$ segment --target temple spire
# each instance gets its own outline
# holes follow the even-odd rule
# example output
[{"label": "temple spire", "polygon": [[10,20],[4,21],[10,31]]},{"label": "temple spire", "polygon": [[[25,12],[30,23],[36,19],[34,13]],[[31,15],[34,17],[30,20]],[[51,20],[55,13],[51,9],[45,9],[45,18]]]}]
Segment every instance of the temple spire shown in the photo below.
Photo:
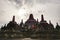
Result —
[{"label": "temple spire", "polygon": [[38,23],[38,19],[37,17],[37,21]]},{"label": "temple spire", "polygon": [[29,19],[34,19],[33,16],[33,14],[30,14]]},{"label": "temple spire", "polygon": [[42,13],[41,17],[41,21],[44,21],[44,17]]},{"label": "temple spire", "polygon": [[21,21],[23,24],[23,19]]},{"label": "temple spire", "polygon": [[59,26],[57,21],[57,24],[56,22],[57,26]]},{"label": "temple spire", "polygon": [[51,24],[51,20],[49,20],[49,24]]},{"label": "temple spire", "polygon": [[14,15],[12,21],[15,22],[15,17]]}]

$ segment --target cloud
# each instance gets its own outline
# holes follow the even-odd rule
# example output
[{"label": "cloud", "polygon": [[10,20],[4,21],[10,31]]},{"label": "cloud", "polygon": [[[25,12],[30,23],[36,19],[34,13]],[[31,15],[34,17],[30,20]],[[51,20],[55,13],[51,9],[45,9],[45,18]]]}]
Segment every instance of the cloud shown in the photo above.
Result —
[{"label": "cloud", "polygon": [[60,0],[35,0],[39,3],[44,3],[42,4],[49,3],[53,3],[60,4]]},{"label": "cloud", "polygon": [[24,1],[21,0],[7,0],[15,6],[15,7],[20,8],[22,6],[22,2]]},{"label": "cloud", "polygon": [[3,24],[8,23],[8,21],[10,21],[11,16],[15,14],[17,10],[16,7],[15,7],[11,4],[7,1],[9,0],[0,0],[0,27],[2,23]]},{"label": "cloud", "polygon": [[23,2],[25,3],[23,4],[34,5],[34,3],[37,4],[35,3],[40,3],[44,4],[49,3],[53,3],[60,4],[60,0],[10,0],[8,1],[12,2],[17,5],[22,6]]},{"label": "cloud", "polygon": [[[40,22],[40,15],[43,14],[44,14],[44,16],[47,21],[52,20],[54,25],[55,25],[56,22],[59,22],[60,25],[60,18],[59,20],[60,16],[60,0],[0,0],[0,17],[1,21],[0,19],[0,25],[3,24],[7,24],[11,19],[13,15],[16,15],[16,21],[19,21],[19,23],[21,19],[20,18],[22,17],[17,15],[19,10],[22,8],[23,8],[28,11],[26,12],[28,13],[24,14],[25,19],[22,20],[27,20],[27,17],[29,17],[29,14],[32,13],[34,14],[34,18],[37,19],[38,18]],[[54,22],[54,20],[55,20],[55,21]]]}]

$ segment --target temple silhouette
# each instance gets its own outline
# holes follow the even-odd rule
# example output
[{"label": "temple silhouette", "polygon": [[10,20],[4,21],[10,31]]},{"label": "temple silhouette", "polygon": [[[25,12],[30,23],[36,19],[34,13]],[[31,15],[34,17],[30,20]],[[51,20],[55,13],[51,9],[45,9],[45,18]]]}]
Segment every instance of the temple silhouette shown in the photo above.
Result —
[{"label": "temple silhouette", "polygon": [[[30,15],[26,22],[24,23],[23,24],[23,19],[22,19],[20,24],[16,24],[18,23],[15,21],[15,16],[13,16],[12,20],[6,25],[5,23],[5,25],[1,27],[0,34],[1,36],[0,37],[2,38],[6,38],[4,37],[8,38],[22,38],[26,37],[35,38],[40,38],[53,39],[57,38],[58,40],[60,37],[60,27],[58,23],[56,23],[56,28],[54,28],[54,26],[51,21],[50,19],[48,24],[47,22],[44,18],[43,14],[41,15],[41,19],[39,23],[38,18],[36,21],[34,18],[33,14],[30,14]],[[2,36],[3,36],[3,37],[2,37]]]}]

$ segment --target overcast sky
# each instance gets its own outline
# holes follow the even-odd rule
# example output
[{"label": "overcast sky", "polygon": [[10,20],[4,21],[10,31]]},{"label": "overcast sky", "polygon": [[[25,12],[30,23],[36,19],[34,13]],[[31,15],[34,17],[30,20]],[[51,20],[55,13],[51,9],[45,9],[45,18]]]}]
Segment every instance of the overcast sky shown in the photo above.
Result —
[{"label": "overcast sky", "polygon": [[28,18],[30,13],[31,14],[32,13],[33,14],[35,19],[37,19],[38,18],[40,22],[41,18],[40,20],[41,16],[42,13],[44,15],[44,19],[47,20],[48,24],[50,19],[53,25],[54,24],[55,27],[57,22],[58,22],[60,26],[60,0],[0,0],[0,27],[5,24],[6,24],[10,21],[12,20],[12,16],[15,15],[16,17],[16,22],[19,23],[20,23],[21,19],[25,20],[23,21],[25,22]]}]

